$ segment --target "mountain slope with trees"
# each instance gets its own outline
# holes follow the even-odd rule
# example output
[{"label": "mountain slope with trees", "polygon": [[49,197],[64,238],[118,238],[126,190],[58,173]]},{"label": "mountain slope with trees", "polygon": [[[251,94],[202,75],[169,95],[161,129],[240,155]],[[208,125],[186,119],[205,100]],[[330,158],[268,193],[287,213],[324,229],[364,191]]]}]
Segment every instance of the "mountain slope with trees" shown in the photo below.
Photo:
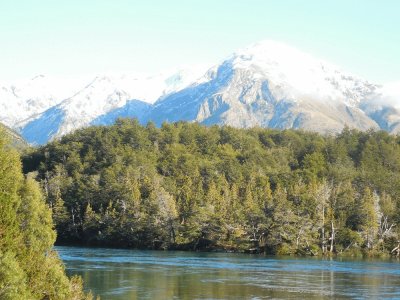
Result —
[{"label": "mountain slope with trees", "polygon": [[179,122],[174,124],[165,123],[158,129],[152,122],[142,127],[137,120],[119,119],[114,126],[94,126],[74,132],[29,153],[23,159],[25,173],[35,172],[43,187],[48,203],[52,209],[60,243],[76,243],[90,245],[160,249],[212,250],[218,249],[279,254],[296,254],[319,255],[325,253],[373,254],[394,252],[399,243],[400,151],[400,138],[381,131],[362,132],[346,128],[339,134],[332,136],[293,130],[278,130],[257,128],[247,129],[213,126],[207,127],[194,123]]},{"label": "mountain slope with trees", "polygon": [[1,133],[7,137],[5,138],[9,140],[9,144],[14,148],[18,150],[23,150],[29,147],[28,143],[25,141],[23,137],[8,127],[1,123],[0,124],[0,131],[3,132]]}]

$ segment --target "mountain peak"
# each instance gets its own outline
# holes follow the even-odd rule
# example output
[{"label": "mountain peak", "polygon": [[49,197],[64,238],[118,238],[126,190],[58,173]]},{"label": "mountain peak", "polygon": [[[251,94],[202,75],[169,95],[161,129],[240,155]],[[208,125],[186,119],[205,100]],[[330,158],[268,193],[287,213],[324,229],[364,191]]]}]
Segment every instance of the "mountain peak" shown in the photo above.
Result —
[{"label": "mountain peak", "polygon": [[247,74],[251,74],[255,80],[266,80],[286,92],[281,97],[294,99],[311,98],[323,100],[335,101],[339,99],[346,102],[351,105],[360,101],[363,96],[371,92],[375,87],[359,77],[344,72],[338,67],[283,43],[270,40],[265,40],[251,45],[236,52],[229,59],[234,70],[246,70]]},{"label": "mountain peak", "polygon": [[235,58],[239,58],[243,60],[252,60],[260,62],[264,62],[273,61],[283,63],[292,63],[297,64],[301,62],[309,64],[317,64],[321,65],[322,61],[315,58],[309,54],[283,43],[271,40],[265,40],[250,45],[235,52],[233,55]]}]

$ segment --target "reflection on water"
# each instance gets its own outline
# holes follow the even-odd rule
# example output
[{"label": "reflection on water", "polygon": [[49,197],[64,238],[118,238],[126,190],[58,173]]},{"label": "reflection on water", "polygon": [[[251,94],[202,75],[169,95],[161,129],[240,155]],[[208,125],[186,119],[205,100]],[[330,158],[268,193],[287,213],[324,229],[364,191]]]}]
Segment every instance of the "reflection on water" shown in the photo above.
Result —
[{"label": "reflection on water", "polygon": [[220,253],[202,253],[122,250],[98,248],[56,247],[65,264],[69,274],[78,274],[83,277],[86,289],[92,290],[94,294],[99,295],[104,299],[114,300],[119,299],[366,299],[400,298],[400,265],[398,261],[336,260],[330,260],[307,258],[282,258]]}]

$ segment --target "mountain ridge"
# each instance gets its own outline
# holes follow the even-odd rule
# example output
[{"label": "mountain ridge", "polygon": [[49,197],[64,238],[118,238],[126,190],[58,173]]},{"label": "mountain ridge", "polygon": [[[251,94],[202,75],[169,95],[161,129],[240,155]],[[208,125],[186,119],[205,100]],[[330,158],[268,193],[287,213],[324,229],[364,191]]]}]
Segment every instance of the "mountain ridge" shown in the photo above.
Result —
[{"label": "mountain ridge", "polygon": [[[84,126],[112,124],[117,117],[136,117],[143,123],[153,121],[158,125],[165,121],[172,122],[181,120],[209,125],[215,124],[242,127],[298,128],[325,133],[339,132],[345,125],[362,130],[381,129],[394,133],[400,132],[400,82],[384,86],[371,83],[359,77],[340,70],[340,68],[284,44],[272,41],[262,41],[237,51],[218,64],[205,71],[180,70],[174,73],[151,76],[144,79],[129,75],[113,76],[98,76],[87,85],[64,100],[54,100],[55,105],[48,105],[55,96],[45,90],[43,104],[37,96],[32,103],[37,103],[40,108],[49,106],[41,111],[31,109],[32,115],[15,123],[16,117],[4,113],[0,115],[0,120],[14,129],[18,129],[29,142],[41,144]],[[25,102],[21,107],[29,107],[29,101]],[[14,93],[15,89],[5,91],[3,87],[3,92]],[[40,77],[35,80],[43,81],[45,77]],[[19,98],[17,104],[24,102]],[[3,101],[0,97],[0,108]]]}]

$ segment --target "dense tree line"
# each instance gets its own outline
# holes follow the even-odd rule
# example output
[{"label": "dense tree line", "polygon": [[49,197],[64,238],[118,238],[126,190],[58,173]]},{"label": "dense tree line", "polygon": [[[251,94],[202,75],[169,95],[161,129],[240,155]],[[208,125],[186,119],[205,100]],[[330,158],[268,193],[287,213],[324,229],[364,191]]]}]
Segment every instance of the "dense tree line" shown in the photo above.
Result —
[{"label": "dense tree line", "polygon": [[6,132],[0,129],[0,299],[19,299],[23,300],[48,299],[63,299],[67,300],[74,299],[78,300],[91,299],[92,297],[83,293],[80,278],[76,277],[70,279],[65,275],[64,268],[56,253],[52,249],[56,236],[53,226],[50,209],[46,203],[38,183],[32,178],[23,176],[19,155],[6,141]]},{"label": "dense tree line", "polygon": [[25,173],[34,172],[41,183],[49,205],[52,209],[60,243],[80,243],[92,245],[161,249],[220,249],[281,254],[302,254],[315,255],[334,253],[397,253],[399,242],[400,157],[400,138],[381,131],[360,132],[346,128],[339,135],[327,136],[303,131],[262,129],[237,129],[229,127],[205,127],[197,124],[180,122],[173,124],[164,123],[159,129],[152,122],[143,127],[134,119],[119,119],[114,126],[82,129],[35,150],[23,157]]}]

